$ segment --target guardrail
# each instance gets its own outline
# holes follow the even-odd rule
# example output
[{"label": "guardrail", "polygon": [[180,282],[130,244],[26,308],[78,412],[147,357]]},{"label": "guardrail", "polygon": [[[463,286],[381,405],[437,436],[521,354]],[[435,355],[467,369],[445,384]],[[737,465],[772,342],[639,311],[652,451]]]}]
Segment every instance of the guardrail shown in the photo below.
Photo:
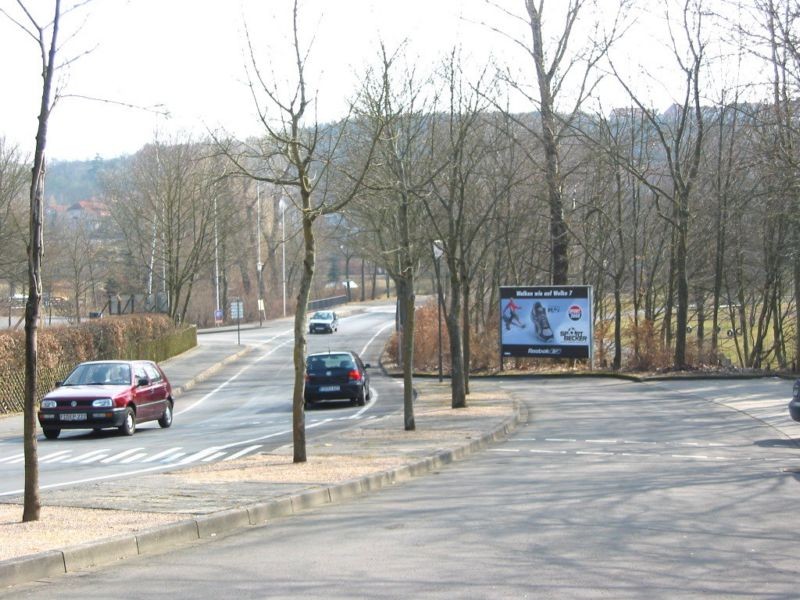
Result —
[{"label": "guardrail", "polygon": [[323,309],[347,303],[348,299],[347,295],[341,295],[314,300],[310,300],[308,303],[308,307],[309,311]]}]

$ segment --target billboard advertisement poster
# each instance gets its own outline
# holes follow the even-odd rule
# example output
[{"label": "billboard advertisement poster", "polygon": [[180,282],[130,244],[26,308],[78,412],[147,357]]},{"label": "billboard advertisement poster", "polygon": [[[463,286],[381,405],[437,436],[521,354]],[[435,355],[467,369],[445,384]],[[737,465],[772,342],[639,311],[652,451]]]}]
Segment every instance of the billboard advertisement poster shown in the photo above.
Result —
[{"label": "billboard advertisement poster", "polygon": [[500,336],[502,357],[577,358],[592,358],[593,343],[592,292],[591,286],[501,286],[500,291]]}]

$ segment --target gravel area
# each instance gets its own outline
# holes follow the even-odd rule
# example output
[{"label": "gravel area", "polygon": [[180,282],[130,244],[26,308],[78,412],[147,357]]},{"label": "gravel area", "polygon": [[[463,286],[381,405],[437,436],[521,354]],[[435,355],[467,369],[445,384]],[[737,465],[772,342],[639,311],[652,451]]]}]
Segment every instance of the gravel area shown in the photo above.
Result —
[{"label": "gravel area", "polygon": [[0,560],[8,559],[49,550],[54,550],[95,540],[138,531],[178,520],[175,515],[167,514],[130,512],[55,506],[42,506],[39,521],[22,523],[23,506],[19,505],[0,505]]}]

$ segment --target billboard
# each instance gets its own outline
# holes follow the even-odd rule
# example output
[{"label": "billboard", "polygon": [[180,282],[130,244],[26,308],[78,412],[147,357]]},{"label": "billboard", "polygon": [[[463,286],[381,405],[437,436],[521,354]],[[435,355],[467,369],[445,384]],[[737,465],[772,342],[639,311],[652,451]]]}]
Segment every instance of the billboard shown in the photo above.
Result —
[{"label": "billboard", "polygon": [[500,329],[501,357],[580,358],[592,358],[593,343],[592,290],[590,286],[501,286],[500,291]]}]

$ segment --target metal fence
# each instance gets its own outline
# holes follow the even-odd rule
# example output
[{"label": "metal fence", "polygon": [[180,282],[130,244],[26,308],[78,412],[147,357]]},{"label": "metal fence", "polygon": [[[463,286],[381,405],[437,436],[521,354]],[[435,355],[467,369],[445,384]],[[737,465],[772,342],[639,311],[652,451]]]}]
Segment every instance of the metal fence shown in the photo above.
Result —
[{"label": "metal fence", "polygon": [[336,296],[308,301],[308,307],[309,311],[319,310],[347,303],[348,299],[347,295]]}]

